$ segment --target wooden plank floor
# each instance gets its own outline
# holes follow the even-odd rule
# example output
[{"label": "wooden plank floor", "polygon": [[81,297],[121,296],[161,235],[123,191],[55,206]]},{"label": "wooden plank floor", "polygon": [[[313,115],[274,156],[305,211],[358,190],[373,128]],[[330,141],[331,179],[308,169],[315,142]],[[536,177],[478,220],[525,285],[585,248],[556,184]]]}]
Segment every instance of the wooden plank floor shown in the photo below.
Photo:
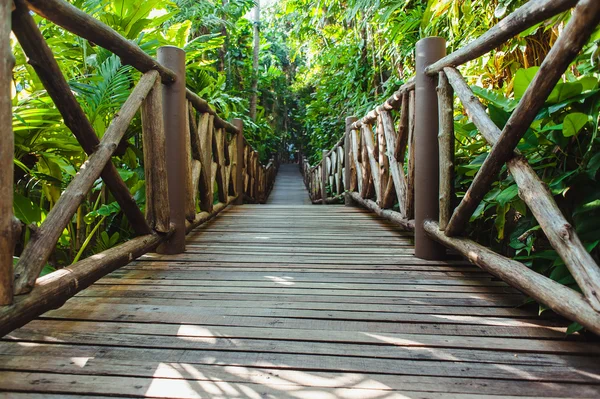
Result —
[{"label": "wooden plank floor", "polygon": [[479,269],[461,261],[429,262],[414,258],[410,235],[359,209],[340,206],[285,205],[285,195],[277,191],[298,185],[299,177],[293,166],[284,166],[274,192],[275,204],[234,207],[189,236],[187,253],[175,256],[149,255],[104,278],[69,301],[60,309],[50,312],[0,340],[0,398],[146,397],[173,398],[259,398],[310,399],[349,398],[358,399],[531,397],[600,397],[600,344],[573,337],[565,340],[565,322],[536,317],[535,311],[518,306],[525,300],[518,292]]}]

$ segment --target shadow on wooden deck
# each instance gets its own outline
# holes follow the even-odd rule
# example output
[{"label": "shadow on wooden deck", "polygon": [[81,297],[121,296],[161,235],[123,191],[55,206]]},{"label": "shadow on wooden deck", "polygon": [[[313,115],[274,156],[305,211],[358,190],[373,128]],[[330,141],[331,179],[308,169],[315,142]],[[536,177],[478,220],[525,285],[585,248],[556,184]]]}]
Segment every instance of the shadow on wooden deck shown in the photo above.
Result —
[{"label": "shadow on wooden deck", "polygon": [[496,395],[504,397],[600,397],[600,344],[565,337],[565,322],[538,317],[533,310],[520,306],[525,298],[515,290],[485,272],[462,261],[432,262],[414,258],[411,235],[355,207],[305,205],[308,200],[296,165],[284,165],[281,170],[269,204],[233,207],[190,235],[185,255],[148,255],[98,281],[62,306],[6,336],[0,344],[0,389],[6,398],[138,397],[183,398],[482,398]]}]

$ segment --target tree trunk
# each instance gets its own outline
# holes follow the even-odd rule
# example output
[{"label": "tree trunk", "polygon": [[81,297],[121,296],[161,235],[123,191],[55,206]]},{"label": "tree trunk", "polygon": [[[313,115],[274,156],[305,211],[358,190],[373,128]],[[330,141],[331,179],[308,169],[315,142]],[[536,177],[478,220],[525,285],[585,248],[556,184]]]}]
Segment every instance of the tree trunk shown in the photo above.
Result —
[{"label": "tree trunk", "polygon": [[251,94],[250,107],[250,116],[255,122],[257,113],[258,85],[258,74],[259,60],[260,38],[260,1],[257,1],[256,5],[254,9],[254,40],[252,82]]}]

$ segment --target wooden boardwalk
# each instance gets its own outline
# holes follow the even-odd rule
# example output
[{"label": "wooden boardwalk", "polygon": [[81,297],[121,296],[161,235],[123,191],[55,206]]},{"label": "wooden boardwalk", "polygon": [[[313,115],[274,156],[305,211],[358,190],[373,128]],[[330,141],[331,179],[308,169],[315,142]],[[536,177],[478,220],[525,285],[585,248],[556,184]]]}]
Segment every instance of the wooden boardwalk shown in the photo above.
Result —
[{"label": "wooden boardwalk", "polygon": [[104,278],[69,301],[60,309],[51,311],[0,341],[0,393],[0,398],[41,398],[106,397],[327,399],[331,398],[380,399],[412,398],[555,397],[600,397],[600,344],[565,338],[563,322],[537,318],[534,311],[518,307],[525,298],[502,282],[464,262],[429,262],[414,258],[410,235],[357,208],[307,205],[296,164],[283,166],[269,204],[234,207],[188,237],[188,252],[175,256],[149,255]]}]

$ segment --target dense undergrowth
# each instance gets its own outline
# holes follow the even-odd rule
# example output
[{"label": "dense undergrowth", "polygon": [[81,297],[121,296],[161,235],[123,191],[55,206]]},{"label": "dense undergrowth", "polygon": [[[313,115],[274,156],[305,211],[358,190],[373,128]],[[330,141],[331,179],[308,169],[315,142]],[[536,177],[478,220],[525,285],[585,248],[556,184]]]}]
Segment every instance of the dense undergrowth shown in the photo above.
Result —
[{"label": "dense undergrowth", "polygon": [[[175,45],[186,49],[188,86],[215,106],[224,118],[240,117],[245,120],[247,137],[265,160],[281,149],[290,150],[301,148],[313,163],[319,160],[321,150],[330,148],[343,134],[345,116],[361,116],[387,98],[414,73],[414,44],[422,37],[437,35],[447,38],[449,52],[463,46],[526,1],[517,0],[280,0],[262,11],[259,71],[252,71],[252,23],[248,17],[254,0],[144,0],[75,0],[71,3],[100,19],[153,55],[160,45]],[[545,181],[592,255],[598,260],[600,236],[600,186],[597,182],[600,165],[598,130],[600,90],[598,86],[598,44],[600,37],[598,30],[554,91],[518,147]],[[16,145],[15,162],[15,215],[27,225],[17,248],[17,256],[35,226],[41,223],[86,156],[67,128],[15,40],[13,119]],[[471,219],[471,236],[480,242],[520,261],[562,283],[575,287],[573,279],[521,199],[513,179],[504,168],[494,186]],[[73,90],[100,137],[127,96],[139,75],[106,50],[68,33],[45,20],[35,17]],[[489,54],[460,68],[486,105],[490,115],[499,128],[504,125],[546,54],[569,18],[569,12],[530,29]],[[61,237],[47,269],[68,265],[74,260],[108,248],[132,236],[132,231],[114,200],[100,179]],[[462,196],[490,149],[458,104],[455,121],[457,141],[456,193]],[[140,121],[138,116],[130,128],[113,161],[142,209],[145,195]],[[259,110],[256,122],[248,118],[252,77],[258,77]]]},{"label": "dense undergrowth", "polygon": [[[303,131],[298,141],[313,163],[320,159],[321,149],[330,148],[344,132],[344,117],[362,116],[389,97],[404,81],[414,75],[414,44],[422,37],[441,36],[447,39],[449,53],[479,36],[513,10],[527,1],[519,0],[432,0],[428,1],[356,0],[336,1],[288,0],[281,3],[279,19],[291,29],[289,42],[296,57],[304,57],[294,84],[302,107]],[[568,220],[572,223],[587,248],[598,262],[600,235],[600,185],[597,180],[600,161],[598,133],[599,112],[598,63],[600,33],[597,29],[591,40],[556,87],[518,147],[549,187]],[[505,167],[471,219],[469,235],[479,242],[522,262],[557,281],[577,289],[575,282],[561,259],[551,247],[536,221],[518,195],[518,188]],[[570,17],[568,12],[528,30],[489,54],[461,67],[461,71],[486,106],[492,119],[500,128],[504,126],[539,66]],[[470,121],[457,100],[455,119],[457,162],[455,188],[459,198],[464,194],[489,151],[489,146]]]}]

